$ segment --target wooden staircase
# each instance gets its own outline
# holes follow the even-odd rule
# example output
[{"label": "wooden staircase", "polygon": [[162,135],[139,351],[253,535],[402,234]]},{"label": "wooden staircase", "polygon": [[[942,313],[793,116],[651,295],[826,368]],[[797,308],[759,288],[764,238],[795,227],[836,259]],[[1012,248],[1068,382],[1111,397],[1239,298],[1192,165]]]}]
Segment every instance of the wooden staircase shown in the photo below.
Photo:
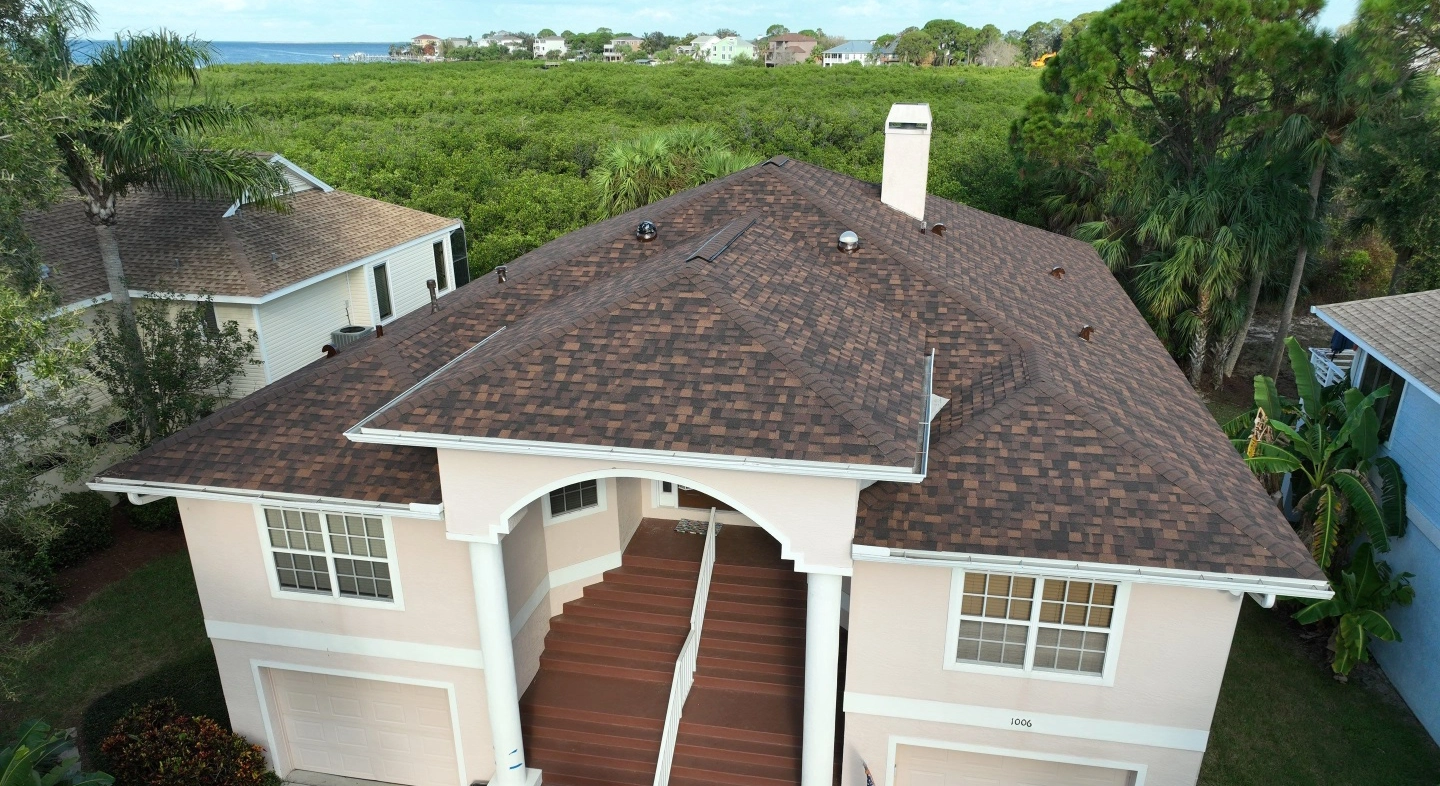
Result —
[{"label": "wooden staircase", "polygon": [[562,614],[552,619],[537,675],[521,700],[522,729],[528,766],[541,769],[546,786],[650,785],[654,777],[668,693],[676,658],[688,631],[698,569],[701,538],[673,533],[674,522],[667,522],[670,532],[654,526],[636,535],[619,568],[605,573],[601,582],[586,587],[583,597],[565,604]]},{"label": "wooden staircase", "polygon": [[[546,786],[648,786],[653,782],[670,684],[678,655],[688,631],[703,538],[673,533],[673,521],[645,520],[623,556],[622,567],[608,572],[552,620],[537,675],[520,702],[528,766],[542,770]],[[799,782],[803,696],[805,601],[805,577],[779,558],[779,547],[769,535],[753,527],[726,527],[716,541],[717,553],[695,683],[682,717],[671,779],[672,786],[793,786]]]},{"label": "wooden staircase", "polygon": [[[710,786],[721,783],[739,786],[794,786],[800,779],[801,725],[803,714],[804,651],[806,587],[804,577],[778,558],[778,543],[770,560],[758,560],[750,549],[744,564],[734,564],[732,549],[720,548],[711,588],[695,684],[682,716],[671,780],[672,786]],[[733,535],[736,539],[763,535],[760,531],[744,532],[725,530],[717,546]]]}]

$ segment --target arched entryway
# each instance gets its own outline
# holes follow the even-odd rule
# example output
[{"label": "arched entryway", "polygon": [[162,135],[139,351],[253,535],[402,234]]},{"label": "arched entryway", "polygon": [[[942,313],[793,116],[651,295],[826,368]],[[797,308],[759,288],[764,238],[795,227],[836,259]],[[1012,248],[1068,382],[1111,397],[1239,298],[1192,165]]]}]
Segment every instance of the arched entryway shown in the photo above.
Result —
[{"label": "arched entryway", "polygon": [[[600,543],[599,527],[613,526],[620,551],[614,565],[595,575],[550,589],[548,620],[521,623],[516,640],[516,661],[522,686],[521,717],[528,766],[542,770],[546,784],[649,783],[653,777],[674,666],[688,631],[709,511],[691,506],[708,495],[730,511],[717,510],[716,556],[695,683],[685,710],[672,773],[672,784],[713,783],[741,771],[760,783],[793,784],[798,782],[804,697],[806,576],[782,557],[782,544],[744,513],[744,503],[673,478],[631,476],[569,478],[533,497],[503,540],[508,575],[522,570],[518,553],[535,553],[536,525],[550,555],[563,562],[592,555],[566,550],[576,542]],[[543,627],[543,639],[531,641]]]}]

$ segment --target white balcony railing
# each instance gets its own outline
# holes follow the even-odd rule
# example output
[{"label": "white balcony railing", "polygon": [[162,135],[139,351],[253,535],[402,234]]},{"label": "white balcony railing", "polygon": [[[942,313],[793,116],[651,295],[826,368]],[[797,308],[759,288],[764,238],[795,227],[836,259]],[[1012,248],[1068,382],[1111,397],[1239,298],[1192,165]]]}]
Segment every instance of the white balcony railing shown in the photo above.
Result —
[{"label": "white balcony railing", "polygon": [[1354,350],[1346,350],[1332,355],[1329,348],[1321,347],[1311,347],[1310,352],[1310,357],[1317,381],[1323,386],[1327,387],[1349,379],[1350,370],[1354,360]]},{"label": "white balcony railing", "polygon": [[661,744],[653,786],[668,786],[678,734],[678,727],[685,704],[694,681],[709,589],[715,563],[716,509],[712,507],[705,537],[705,541],[692,611],[690,630],[677,659],[662,734]]}]

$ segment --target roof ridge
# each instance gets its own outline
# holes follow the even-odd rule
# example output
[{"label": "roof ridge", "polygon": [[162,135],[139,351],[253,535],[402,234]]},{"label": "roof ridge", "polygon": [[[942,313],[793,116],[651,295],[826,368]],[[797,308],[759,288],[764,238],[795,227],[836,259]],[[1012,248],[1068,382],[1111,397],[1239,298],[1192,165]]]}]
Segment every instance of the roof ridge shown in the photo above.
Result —
[{"label": "roof ridge", "polygon": [[219,220],[220,230],[233,261],[251,292],[263,292],[265,288],[261,286],[252,266],[246,256],[243,243],[235,232],[232,223],[223,215]]},{"label": "roof ridge", "polygon": [[912,451],[883,430],[878,423],[831,382],[829,376],[809,363],[782,338],[769,331],[764,322],[748,312],[727,292],[707,276],[691,274],[692,281],[728,316],[755,339],[784,366],[806,384],[853,427],[892,460],[918,460],[918,450]]}]

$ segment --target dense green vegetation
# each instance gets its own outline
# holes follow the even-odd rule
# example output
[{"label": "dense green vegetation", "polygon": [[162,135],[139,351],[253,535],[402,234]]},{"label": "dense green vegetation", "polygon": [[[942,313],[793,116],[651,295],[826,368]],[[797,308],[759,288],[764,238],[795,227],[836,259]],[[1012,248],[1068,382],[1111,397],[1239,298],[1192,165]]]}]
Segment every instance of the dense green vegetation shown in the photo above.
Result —
[{"label": "dense green vegetation", "polygon": [[930,101],[936,124],[930,186],[933,193],[1003,215],[1037,221],[1026,208],[1007,142],[1011,123],[1039,88],[1035,70],[957,67],[942,69],[813,68],[741,69],[695,64],[651,68],[570,62],[547,70],[530,63],[448,63],[357,66],[222,66],[206,71],[205,88],[234,103],[247,105],[257,121],[253,132],[227,142],[277,150],[336,187],[439,214],[464,218],[470,231],[472,265],[483,271],[600,217],[599,204],[586,180],[608,144],[668,124],[706,124],[718,129],[736,152],[765,156],[784,154],[873,181],[880,180],[883,119],[893,101]]}]

